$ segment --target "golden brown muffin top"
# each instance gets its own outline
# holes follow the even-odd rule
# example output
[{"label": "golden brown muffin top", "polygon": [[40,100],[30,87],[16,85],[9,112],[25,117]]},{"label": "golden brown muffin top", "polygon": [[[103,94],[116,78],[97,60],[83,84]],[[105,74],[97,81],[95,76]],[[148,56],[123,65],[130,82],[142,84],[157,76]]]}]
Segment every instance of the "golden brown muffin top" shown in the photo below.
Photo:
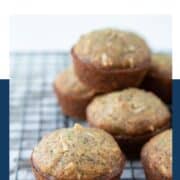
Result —
[{"label": "golden brown muffin top", "polygon": [[55,84],[58,90],[64,94],[70,95],[71,96],[75,96],[77,95],[81,97],[89,97],[95,95],[95,91],[88,87],[82,83],[80,82],[75,73],[74,70],[73,66],[71,66],[64,71],[64,72],[59,75],[58,76],[55,81]]},{"label": "golden brown muffin top", "polygon": [[101,176],[104,177],[107,175],[117,176],[118,175],[124,159],[123,155],[117,144],[111,135],[102,130],[93,128],[85,128],[77,124],[72,128],[65,128],[57,130],[44,137],[40,142],[34,149],[32,156],[33,162],[38,168],[42,172],[50,175],[58,179],[64,180],[68,179],[75,180],[92,180],[100,178]]},{"label": "golden brown muffin top", "polygon": [[168,123],[170,118],[170,113],[168,109],[164,103],[156,96],[150,92],[146,92],[146,91],[134,88],[130,88],[117,92],[115,92],[100,96],[98,96],[88,105],[87,110],[87,118],[90,123],[96,127],[100,127],[109,132],[115,135],[128,135],[126,136],[143,135],[144,133],[153,132],[162,127]]},{"label": "golden brown muffin top", "polygon": [[165,77],[164,76],[170,79],[172,78],[172,59],[170,55],[169,54],[161,53],[155,53],[157,54],[153,54],[152,57],[151,67],[149,73],[149,75],[153,76],[160,75],[161,77]]},{"label": "golden brown muffin top", "polygon": [[145,41],[140,37],[134,33],[130,32],[121,31],[116,29],[104,29],[100,30],[97,30],[86,34],[82,36],[73,49],[75,53],[80,59],[93,64],[96,66],[106,68],[122,68],[122,69],[139,67],[150,59],[150,52],[148,47]]},{"label": "golden brown muffin top", "polygon": [[154,171],[159,173],[169,179],[172,178],[172,130],[170,129],[171,130],[167,130],[152,138],[144,147],[142,151],[143,158],[145,158],[148,166]]}]

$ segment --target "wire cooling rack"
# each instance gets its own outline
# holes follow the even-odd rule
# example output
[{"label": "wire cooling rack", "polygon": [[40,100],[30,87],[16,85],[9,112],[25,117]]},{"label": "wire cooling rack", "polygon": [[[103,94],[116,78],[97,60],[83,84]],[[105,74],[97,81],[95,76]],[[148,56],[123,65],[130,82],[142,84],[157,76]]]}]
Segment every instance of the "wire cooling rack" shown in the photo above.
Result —
[{"label": "wire cooling rack", "polygon": [[[65,127],[70,127],[74,125],[75,121],[71,118],[64,115],[58,105],[52,86],[53,81],[58,73],[68,66],[71,61],[68,53],[52,53],[41,52],[37,53],[11,53],[11,69],[10,92],[10,180],[33,180],[35,179],[32,173],[29,159],[33,148],[41,138],[45,134],[54,130],[55,129]],[[142,166],[140,161],[127,161],[125,168],[122,175],[121,180],[144,180],[145,178]],[[86,122],[76,121],[77,122],[87,126]]]}]

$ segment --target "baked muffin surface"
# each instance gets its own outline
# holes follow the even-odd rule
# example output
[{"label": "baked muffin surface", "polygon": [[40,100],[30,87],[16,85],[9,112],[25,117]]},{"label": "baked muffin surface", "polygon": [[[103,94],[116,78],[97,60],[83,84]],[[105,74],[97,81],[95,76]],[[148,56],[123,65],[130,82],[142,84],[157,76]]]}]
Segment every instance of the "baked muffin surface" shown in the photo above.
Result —
[{"label": "baked muffin surface", "polygon": [[153,54],[152,57],[151,66],[150,70],[148,74],[153,76],[154,75],[161,75],[161,76],[165,75],[167,79],[168,78],[171,79],[172,73],[172,60],[170,55],[163,53],[156,53],[158,54]]},{"label": "baked muffin surface", "polygon": [[[156,178],[163,179],[172,179],[172,130],[170,129],[171,130],[167,130],[151,139],[143,148],[141,155],[143,164],[144,164],[145,170],[147,174],[155,174],[154,179],[158,179]],[[153,179],[153,177],[149,178],[152,179]]]},{"label": "baked muffin surface", "polygon": [[114,135],[124,135],[126,136],[143,135],[147,133],[155,131],[160,128],[169,123],[170,117],[170,113],[168,109],[164,103],[157,97],[153,94],[149,92],[142,90],[134,88],[130,88],[122,91],[110,93],[108,94],[96,97],[90,104],[87,109],[87,118],[90,123],[91,124],[96,127],[99,127],[109,132]]},{"label": "baked muffin surface", "polygon": [[116,29],[109,29],[111,28],[107,29],[98,30],[88,33],[80,38],[80,39],[74,47],[74,52],[79,58],[80,59],[93,64],[94,66],[104,68],[112,68],[110,69],[118,68],[125,69],[129,68],[133,68],[141,66],[148,61],[149,61],[150,53],[149,49],[145,41],[140,37],[134,33],[130,32],[121,31]]},{"label": "baked muffin surface", "polygon": [[57,130],[48,135],[42,139],[40,143],[36,146],[33,152],[32,157],[33,164],[42,172],[54,177],[57,179],[64,179],[62,180],[70,179],[77,180],[75,179],[90,180],[97,179],[103,177],[106,179],[110,179],[115,176],[120,175],[120,171],[124,164],[124,158],[122,153],[118,146],[112,137],[108,134],[102,130],[97,129],[93,128],[84,128],[79,125],[75,125],[74,128],[63,129]]},{"label": "baked muffin surface", "polygon": [[79,80],[76,75],[74,71],[74,70],[73,66],[71,66],[68,68],[56,78],[55,85],[56,83],[56,88],[58,89],[64,94],[75,96],[86,97],[93,96],[95,93],[95,91],[85,85],[79,81]]}]

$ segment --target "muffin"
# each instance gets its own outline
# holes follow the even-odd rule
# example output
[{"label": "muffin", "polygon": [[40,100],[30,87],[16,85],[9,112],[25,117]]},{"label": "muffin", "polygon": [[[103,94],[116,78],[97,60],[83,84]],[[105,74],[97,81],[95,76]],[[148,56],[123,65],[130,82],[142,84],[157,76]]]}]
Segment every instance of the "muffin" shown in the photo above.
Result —
[{"label": "muffin", "polygon": [[85,119],[85,112],[87,104],[91,101],[95,94],[95,91],[92,89],[86,86],[78,80],[77,76],[75,75],[73,66],[71,66],[67,69],[63,72],[64,73],[59,74],[55,80],[54,85],[54,89],[58,99],[58,101],[61,107],[64,114],[71,116],[75,118],[81,119]]},{"label": "muffin", "polygon": [[135,87],[139,85],[142,81],[150,65],[150,51],[146,43],[142,38],[135,34],[131,32],[126,32],[115,29],[104,29],[91,32],[81,37],[79,41],[75,44],[71,51],[71,55],[72,55],[76,73],[79,79],[85,84],[90,87],[95,89],[99,92],[108,92],[113,90],[126,88],[131,86]]},{"label": "muffin", "polygon": [[170,129],[171,130],[166,130],[166,131],[152,138],[143,148],[141,154],[141,158],[144,168],[146,176],[148,180],[170,180],[174,179],[172,177],[172,130]]},{"label": "muffin", "polygon": [[109,93],[104,95],[98,96],[88,105],[87,110],[87,119],[90,125],[96,127],[101,128],[113,135],[117,141],[124,152],[130,157],[136,157],[139,153],[142,146],[149,138],[169,127],[170,121],[170,113],[168,109],[164,103],[157,97],[153,93],[142,90],[135,88],[130,88],[125,90]]},{"label": "muffin", "polygon": [[47,180],[51,179],[62,180],[95,180],[99,179],[108,180],[118,180],[120,175],[122,172],[125,162],[125,158],[118,145],[114,140],[112,136],[102,130],[93,128],[84,128],[77,124],[72,128],[65,128],[57,130],[44,137],[40,142],[34,149],[31,157],[32,167],[34,173],[37,180]]},{"label": "muffin", "polygon": [[151,67],[145,79],[142,84],[142,87],[153,92],[158,95],[161,99],[167,103],[171,103],[172,85],[172,60],[170,55],[163,53],[156,53],[158,54],[153,54],[152,57]]}]

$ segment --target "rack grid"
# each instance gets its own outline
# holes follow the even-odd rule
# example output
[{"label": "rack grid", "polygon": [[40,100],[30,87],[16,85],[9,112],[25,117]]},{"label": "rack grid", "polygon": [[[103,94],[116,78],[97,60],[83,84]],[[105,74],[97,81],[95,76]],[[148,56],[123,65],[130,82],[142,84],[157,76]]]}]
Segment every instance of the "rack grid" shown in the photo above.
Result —
[{"label": "rack grid", "polygon": [[[65,52],[35,52],[17,53],[15,52],[10,54],[11,62],[11,69],[10,92],[10,180],[34,180],[30,164],[30,156],[33,148],[43,136],[45,134],[54,130],[55,129],[65,127],[72,127],[75,122],[88,126],[86,122],[79,121],[75,121],[71,118],[63,114],[60,107],[58,106],[52,85],[53,81],[58,73],[68,66],[71,62],[69,54]],[[121,180],[145,180],[144,172],[141,164],[139,160],[127,161],[125,168],[121,177]]]}]

